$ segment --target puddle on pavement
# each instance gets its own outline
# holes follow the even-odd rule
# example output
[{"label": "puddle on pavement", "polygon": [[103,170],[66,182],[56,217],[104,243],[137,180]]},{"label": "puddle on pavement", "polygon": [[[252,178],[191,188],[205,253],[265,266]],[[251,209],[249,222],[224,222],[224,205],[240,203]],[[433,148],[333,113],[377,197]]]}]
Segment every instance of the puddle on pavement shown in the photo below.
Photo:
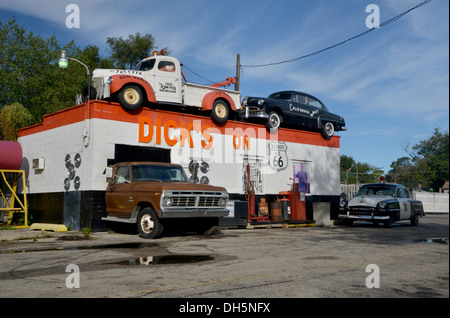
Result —
[{"label": "puddle on pavement", "polygon": [[37,249],[31,249],[25,250],[27,249],[0,252],[0,254],[12,254],[19,253],[36,252],[49,251],[72,250],[79,250],[102,249],[133,249],[146,248],[158,246],[158,244],[154,243],[120,243],[118,244],[92,245],[78,246],[57,247],[53,248]]},{"label": "puddle on pavement", "polygon": [[185,264],[196,263],[215,259],[209,255],[184,255],[180,254],[178,255],[169,255],[151,256],[129,259],[116,262],[106,263],[108,265],[123,265],[130,266],[153,265],[158,265],[181,264]]},{"label": "puddle on pavement", "polygon": [[439,238],[428,238],[424,239],[420,239],[414,240],[415,242],[424,243],[436,243],[445,244],[449,245],[449,239]]},{"label": "puddle on pavement", "polygon": [[423,238],[421,239],[413,239],[397,241],[396,243],[424,243],[428,244],[433,243],[444,244],[449,245],[449,239],[447,238]]}]

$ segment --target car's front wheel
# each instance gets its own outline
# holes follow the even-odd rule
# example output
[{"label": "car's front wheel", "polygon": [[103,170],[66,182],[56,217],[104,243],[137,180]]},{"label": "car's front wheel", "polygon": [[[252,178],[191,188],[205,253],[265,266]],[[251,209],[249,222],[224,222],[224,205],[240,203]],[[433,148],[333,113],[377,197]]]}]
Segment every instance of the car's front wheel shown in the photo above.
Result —
[{"label": "car's front wheel", "polygon": [[269,115],[266,124],[267,129],[277,129],[280,127],[281,123],[281,118],[279,114],[277,112],[273,111],[269,113]]},{"label": "car's front wheel", "polygon": [[323,125],[322,130],[322,134],[325,139],[328,139],[332,137],[335,131],[333,123],[329,122],[327,122]]},{"label": "car's front wheel", "polygon": [[153,239],[159,237],[163,230],[163,226],[160,222],[154,211],[150,206],[141,210],[138,215],[137,220],[137,226],[139,233],[141,237],[149,239]]},{"label": "car's front wheel", "polygon": [[129,110],[134,110],[139,108],[142,106],[144,99],[143,94],[141,90],[138,86],[132,85],[130,85],[125,87],[119,92],[118,97],[119,101],[123,107],[124,107]]},{"label": "car's front wheel", "polygon": [[394,220],[392,215],[388,218],[390,219],[384,220],[384,227],[388,228],[392,228],[394,223]]},{"label": "car's front wheel", "polygon": [[410,222],[412,226],[417,226],[419,225],[419,221],[420,217],[419,214],[413,214],[415,215],[411,216]]}]

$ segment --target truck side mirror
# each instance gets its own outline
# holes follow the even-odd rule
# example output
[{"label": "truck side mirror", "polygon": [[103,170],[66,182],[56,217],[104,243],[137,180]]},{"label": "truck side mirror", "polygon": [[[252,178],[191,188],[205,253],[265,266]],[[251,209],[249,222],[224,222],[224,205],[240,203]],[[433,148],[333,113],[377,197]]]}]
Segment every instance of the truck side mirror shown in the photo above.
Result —
[{"label": "truck side mirror", "polygon": [[112,178],[113,176],[113,168],[111,167],[107,167],[106,170],[106,179],[109,183],[110,182],[114,179]]}]

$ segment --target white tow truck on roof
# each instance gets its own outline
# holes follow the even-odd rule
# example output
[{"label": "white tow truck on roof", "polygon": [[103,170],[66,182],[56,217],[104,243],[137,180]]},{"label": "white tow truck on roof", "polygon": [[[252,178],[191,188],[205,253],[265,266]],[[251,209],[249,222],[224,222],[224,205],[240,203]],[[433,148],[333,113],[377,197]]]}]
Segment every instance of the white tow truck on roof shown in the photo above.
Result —
[{"label": "white tow truck on roof", "polygon": [[137,64],[132,70],[116,69],[94,69],[93,74],[93,89],[90,93],[91,98],[102,99],[110,99],[114,101],[119,101],[124,108],[131,110],[140,108],[144,102],[160,105],[159,108],[164,108],[164,105],[172,105],[186,107],[193,107],[209,113],[216,122],[222,123],[227,121],[231,111],[237,111],[242,109],[240,92],[221,88],[220,87],[236,83],[233,76],[222,82],[208,86],[188,83],[183,75],[180,62],[176,58],[155,52]]}]

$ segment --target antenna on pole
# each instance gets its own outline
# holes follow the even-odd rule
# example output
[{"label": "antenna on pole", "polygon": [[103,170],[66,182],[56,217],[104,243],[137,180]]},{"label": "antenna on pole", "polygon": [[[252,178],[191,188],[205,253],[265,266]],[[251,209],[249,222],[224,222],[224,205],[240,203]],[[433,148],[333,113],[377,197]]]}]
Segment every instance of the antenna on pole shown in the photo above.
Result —
[{"label": "antenna on pole", "polygon": [[237,54],[236,69],[236,76],[235,91],[239,91],[240,89],[240,54]]}]

